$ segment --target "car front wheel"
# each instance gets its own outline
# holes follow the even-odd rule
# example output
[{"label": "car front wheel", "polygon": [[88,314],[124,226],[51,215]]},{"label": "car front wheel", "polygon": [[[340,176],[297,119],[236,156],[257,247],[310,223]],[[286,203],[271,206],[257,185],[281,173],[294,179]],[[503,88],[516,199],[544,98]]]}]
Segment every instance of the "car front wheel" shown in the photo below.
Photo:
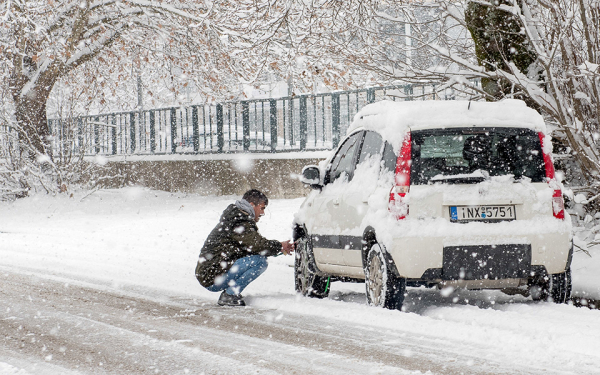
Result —
[{"label": "car front wheel", "polygon": [[374,244],[371,248],[367,256],[367,262],[365,272],[366,296],[369,305],[391,309],[401,310],[404,300],[404,296],[406,288],[406,279],[395,276],[392,272],[389,264],[379,244]]},{"label": "car front wheel", "polygon": [[329,292],[329,281],[327,277],[319,276],[316,272],[314,262],[312,258],[312,254],[310,242],[306,237],[303,237],[298,240],[296,244],[294,272],[295,274],[295,291],[305,296],[319,298],[324,298],[328,296]]}]

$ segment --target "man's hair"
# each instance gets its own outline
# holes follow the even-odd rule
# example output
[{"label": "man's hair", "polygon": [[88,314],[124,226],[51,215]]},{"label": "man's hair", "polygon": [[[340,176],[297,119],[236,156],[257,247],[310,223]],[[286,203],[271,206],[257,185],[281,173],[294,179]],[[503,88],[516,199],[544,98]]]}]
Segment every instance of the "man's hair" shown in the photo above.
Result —
[{"label": "man's hair", "polygon": [[260,191],[256,189],[251,189],[244,193],[243,197],[242,198],[249,202],[254,204],[255,205],[259,205],[257,204],[263,203],[268,206],[268,199],[266,195]]}]

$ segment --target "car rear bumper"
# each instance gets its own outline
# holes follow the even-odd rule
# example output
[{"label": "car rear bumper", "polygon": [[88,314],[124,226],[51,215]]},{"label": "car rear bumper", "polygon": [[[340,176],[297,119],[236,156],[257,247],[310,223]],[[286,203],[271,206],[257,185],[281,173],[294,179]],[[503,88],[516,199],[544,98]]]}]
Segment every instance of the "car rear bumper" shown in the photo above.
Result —
[{"label": "car rear bumper", "polygon": [[[543,266],[549,275],[564,272],[567,266],[571,244],[571,235],[570,226],[562,221],[553,219],[542,221],[517,221],[491,224],[481,223],[458,224],[440,220],[406,222],[398,225],[390,244],[386,244],[386,249],[393,259],[400,276],[412,279],[447,280],[479,280],[524,279],[531,275],[531,270]],[[432,272],[433,268],[440,271]]]}]

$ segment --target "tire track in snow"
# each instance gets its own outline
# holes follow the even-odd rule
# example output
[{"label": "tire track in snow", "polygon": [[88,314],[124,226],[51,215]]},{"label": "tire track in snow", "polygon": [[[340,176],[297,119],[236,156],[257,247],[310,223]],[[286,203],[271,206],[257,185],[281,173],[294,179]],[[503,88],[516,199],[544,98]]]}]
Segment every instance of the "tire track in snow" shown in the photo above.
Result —
[{"label": "tire track in snow", "polygon": [[515,373],[514,369],[504,369],[495,365],[469,367],[469,357],[437,345],[435,338],[404,337],[342,322],[334,322],[270,310],[250,308],[242,309],[223,308],[203,301],[182,300],[165,303],[53,281],[34,276],[1,272],[3,310],[0,315],[0,328],[3,333],[4,357],[30,357],[32,362],[46,362],[73,371],[98,374],[193,373],[337,374],[380,373],[390,374],[437,373],[450,374]]}]

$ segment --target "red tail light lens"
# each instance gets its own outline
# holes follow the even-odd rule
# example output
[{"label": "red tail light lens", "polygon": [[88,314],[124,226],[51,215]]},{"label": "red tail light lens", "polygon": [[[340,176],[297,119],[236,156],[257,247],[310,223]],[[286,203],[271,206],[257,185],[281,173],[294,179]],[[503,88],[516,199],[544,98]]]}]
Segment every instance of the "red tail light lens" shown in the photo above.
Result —
[{"label": "red tail light lens", "polygon": [[554,188],[552,199],[552,204],[553,214],[555,218],[563,220],[565,219],[564,201],[562,196],[562,192],[558,183],[555,176],[555,172],[551,155],[549,149],[545,149],[545,143],[546,135],[539,131],[538,135],[540,140],[542,150],[546,173],[547,182]]},{"label": "red tail light lens", "polygon": [[408,215],[408,194],[410,186],[411,156],[411,135],[409,131],[404,138],[400,152],[396,162],[395,175],[395,184],[390,193],[388,209],[398,220],[403,219]]},{"label": "red tail light lens", "polygon": [[562,195],[562,191],[559,189],[555,190],[554,189],[552,201],[553,213],[556,218],[563,220],[565,219],[564,201]]}]

